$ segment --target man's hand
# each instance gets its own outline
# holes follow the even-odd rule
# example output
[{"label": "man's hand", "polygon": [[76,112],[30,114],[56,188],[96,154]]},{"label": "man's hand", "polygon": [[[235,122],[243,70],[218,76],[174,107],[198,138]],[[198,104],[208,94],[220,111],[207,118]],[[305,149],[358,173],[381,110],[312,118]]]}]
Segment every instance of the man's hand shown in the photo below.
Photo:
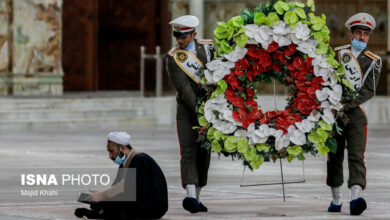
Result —
[{"label": "man's hand", "polygon": [[90,202],[96,203],[101,201],[105,199],[106,197],[106,196],[104,192],[95,191],[86,199]]}]

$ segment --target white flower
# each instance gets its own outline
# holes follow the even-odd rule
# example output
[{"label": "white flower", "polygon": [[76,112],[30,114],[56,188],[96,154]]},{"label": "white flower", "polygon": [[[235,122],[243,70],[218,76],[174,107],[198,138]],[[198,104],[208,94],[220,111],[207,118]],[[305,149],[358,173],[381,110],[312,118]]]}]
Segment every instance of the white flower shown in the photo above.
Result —
[{"label": "white flower", "polygon": [[321,102],[327,99],[329,95],[328,93],[329,89],[330,88],[324,87],[326,88],[316,90],[316,98]]},{"label": "white flower", "polygon": [[294,33],[295,31],[296,38],[300,39],[304,41],[308,40],[310,36],[310,30],[307,24],[303,24],[300,22],[298,22],[296,27]]},{"label": "white flower", "polygon": [[312,111],[307,119],[313,122],[315,122],[319,121],[319,120],[321,116],[322,115],[318,112],[314,113],[314,111]]},{"label": "white flower", "polygon": [[283,130],[276,130],[273,135],[275,138],[280,138],[283,134],[284,133]]},{"label": "white flower", "polygon": [[279,44],[279,47],[281,47],[289,45],[293,42],[292,41],[288,36],[289,35],[280,35],[277,34],[273,35],[273,40]]},{"label": "white flower", "polygon": [[269,139],[267,138],[271,135],[270,133],[270,129],[267,124],[262,124],[259,129],[254,131],[253,135],[251,136],[253,141],[253,143],[264,143]]},{"label": "white flower", "polygon": [[306,142],[306,137],[304,133],[302,131],[298,130],[294,130],[291,134],[290,137],[290,141],[295,144],[297,145],[301,145],[301,146],[305,144]]},{"label": "white flower", "polygon": [[241,59],[245,56],[248,50],[247,48],[242,48],[238,46],[236,46],[234,50],[233,52],[232,50],[232,52],[228,54],[224,54],[223,56],[228,60],[232,62],[236,62]]},{"label": "white flower", "polygon": [[293,34],[290,34],[292,42],[297,45],[302,42],[302,40],[297,38],[295,33],[291,33]]},{"label": "white flower", "polygon": [[249,37],[255,39],[255,36],[258,36],[260,31],[260,29],[258,25],[254,24],[250,24],[248,25],[243,26],[244,30],[245,28],[245,34]]},{"label": "white flower", "polygon": [[204,115],[207,121],[211,123],[213,123],[215,121],[216,117],[212,110],[208,109],[210,110],[205,110]]},{"label": "white flower", "polygon": [[271,136],[275,136],[275,133],[278,131],[274,128],[269,128],[270,137]]},{"label": "white flower", "polygon": [[335,104],[333,104],[329,107],[332,109],[335,109],[336,111],[340,111],[343,106],[343,104],[339,102]]},{"label": "white flower", "polygon": [[321,104],[321,108],[326,109],[330,109],[330,103],[327,101],[323,101]]},{"label": "white flower", "polygon": [[[206,68],[207,67],[209,71],[214,71],[212,74],[212,80],[206,80],[210,83],[215,83],[219,81],[224,78],[224,77],[230,73],[230,69],[233,68],[234,68],[235,64],[232,62],[231,61],[223,62],[219,59],[216,59],[206,64]],[[211,78],[206,76],[206,79]]]},{"label": "white flower", "polygon": [[335,120],[335,119],[331,110],[327,109],[324,109],[323,113],[322,118],[327,124],[334,124]]},{"label": "white flower", "polygon": [[302,122],[296,122],[295,125],[301,132],[305,133],[309,133],[312,129],[314,127],[314,123],[307,119],[303,119],[305,120],[302,120]]},{"label": "white flower", "polygon": [[225,134],[230,134],[234,132],[237,128],[237,126],[233,125],[233,124],[226,121],[220,120],[215,120],[213,124],[213,127],[218,130]]},{"label": "white flower", "polygon": [[229,109],[223,112],[223,119],[230,122],[234,123],[235,120],[233,119],[232,114],[233,112]]},{"label": "white flower", "polygon": [[280,137],[277,137],[275,141],[275,149],[278,150],[279,150],[286,147],[290,144],[290,139],[288,134],[284,135]]},{"label": "white flower", "polygon": [[313,66],[314,68],[314,73],[316,77],[323,77],[321,78],[325,81],[324,82],[328,81],[329,77],[329,76],[331,73],[332,72],[328,69],[319,67],[320,66]]},{"label": "white flower", "polygon": [[234,134],[234,136],[244,138],[248,137],[247,136],[247,130],[241,130],[243,129],[239,130],[236,130]]},{"label": "white flower", "polygon": [[211,84],[218,83],[214,81],[213,78],[212,74],[206,69],[205,71],[204,69],[204,73],[207,83],[207,84]]},{"label": "white flower", "polygon": [[298,44],[297,50],[308,55],[308,56],[313,57],[316,55],[316,49],[317,41],[315,40],[309,40],[305,41],[302,41],[302,42]]},{"label": "white flower", "polygon": [[273,32],[274,34],[278,34],[280,35],[284,34],[286,27],[286,23],[283,21],[278,21],[278,22],[274,24],[273,28]]},{"label": "white flower", "polygon": [[216,97],[212,99],[210,99],[211,103],[216,104],[222,104],[227,103],[227,99],[225,98],[225,94],[221,94]]},{"label": "white flower", "polygon": [[342,88],[340,84],[337,84],[333,86],[331,91],[330,89],[328,92],[329,96],[329,100],[332,104],[336,104],[340,102],[342,95]]}]

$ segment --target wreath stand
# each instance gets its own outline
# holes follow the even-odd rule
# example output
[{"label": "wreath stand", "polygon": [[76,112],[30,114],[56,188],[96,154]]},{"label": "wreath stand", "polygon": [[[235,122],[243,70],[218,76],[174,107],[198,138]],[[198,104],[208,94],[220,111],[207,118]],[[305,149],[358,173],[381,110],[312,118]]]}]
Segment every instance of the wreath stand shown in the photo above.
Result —
[{"label": "wreath stand", "polygon": [[[282,159],[279,159],[280,163],[280,169],[281,181],[276,181],[269,183],[263,183],[259,182],[259,183],[248,184],[244,184],[244,182],[246,166],[244,166],[243,173],[241,179],[240,187],[251,187],[256,186],[275,185],[282,185],[283,201],[286,202],[285,189],[285,184],[292,184],[301,183],[305,183],[305,172],[304,161],[302,161],[302,178],[295,181],[284,181],[283,166]],[[274,78],[273,80],[274,100],[274,106],[275,110],[277,110],[276,95],[276,83]]]}]

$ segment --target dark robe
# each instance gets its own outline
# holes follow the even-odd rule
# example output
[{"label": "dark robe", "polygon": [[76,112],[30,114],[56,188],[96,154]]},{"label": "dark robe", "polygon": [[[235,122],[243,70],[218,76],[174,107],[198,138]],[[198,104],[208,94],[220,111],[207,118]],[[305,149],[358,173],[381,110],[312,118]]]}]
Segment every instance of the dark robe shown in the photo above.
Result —
[{"label": "dark robe", "polygon": [[[161,169],[155,161],[148,155],[144,153],[137,153],[132,159],[128,168],[136,168],[136,202],[122,201],[120,202],[116,201],[105,201],[97,203],[91,205],[91,209],[100,213],[102,213],[101,218],[104,219],[159,219],[168,211],[168,197],[166,180]],[[113,185],[120,181],[121,177],[121,169],[119,169],[118,174]],[[126,174],[124,191],[126,192],[129,188],[126,183],[127,179],[132,177]],[[111,199],[115,200],[115,198]]]}]

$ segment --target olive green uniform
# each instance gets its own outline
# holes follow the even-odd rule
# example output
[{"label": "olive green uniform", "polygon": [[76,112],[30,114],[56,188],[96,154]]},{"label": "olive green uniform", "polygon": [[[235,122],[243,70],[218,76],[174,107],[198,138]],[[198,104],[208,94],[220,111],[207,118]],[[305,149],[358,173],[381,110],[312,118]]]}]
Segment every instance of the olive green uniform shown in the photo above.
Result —
[{"label": "olive green uniform", "polygon": [[[198,136],[197,131],[192,128],[195,126],[199,126],[196,113],[197,99],[200,95],[202,91],[201,87],[184,72],[176,63],[173,56],[177,48],[173,48],[167,56],[167,69],[173,84],[177,91],[176,101],[177,99],[177,130],[179,139],[181,159],[180,163],[181,167],[181,174],[182,186],[184,187],[189,184],[193,184],[198,187],[202,187],[206,185],[210,160],[210,151],[200,147],[200,143],[196,141]],[[203,41],[200,43],[195,39],[195,47],[197,54],[197,58],[204,64],[208,62],[207,54],[209,54],[209,59],[212,59],[213,49],[211,43],[205,47],[204,44],[211,42],[207,41]]]},{"label": "olive green uniform", "polygon": [[[370,66],[373,60],[373,56],[369,54],[370,52],[363,50],[357,58],[363,74],[369,74],[360,89],[359,88],[357,98],[352,101],[345,104],[344,111],[350,120],[345,124],[341,121],[337,124],[342,125],[342,135],[336,135],[336,138],[338,145],[336,154],[332,153],[328,154],[327,170],[328,174],[327,179],[327,185],[334,187],[340,187],[343,183],[343,167],[344,151],[346,147],[348,151],[348,157],[349,175],[348,186],[349,188],[354,185],[359,185],[364,189],[366,185],[366,168],[364,160],[364,156],[367,138],[367,116],[363,109],[360,105],[366,102],[374,96],[374,92],[379,81],[380,69],[374,68],[368,73],[366,73]],[[336,57],[341,61],[340,55]],[[375,74],[375,83],[374,80],[373,74]]]}]

